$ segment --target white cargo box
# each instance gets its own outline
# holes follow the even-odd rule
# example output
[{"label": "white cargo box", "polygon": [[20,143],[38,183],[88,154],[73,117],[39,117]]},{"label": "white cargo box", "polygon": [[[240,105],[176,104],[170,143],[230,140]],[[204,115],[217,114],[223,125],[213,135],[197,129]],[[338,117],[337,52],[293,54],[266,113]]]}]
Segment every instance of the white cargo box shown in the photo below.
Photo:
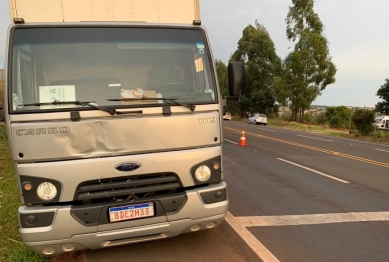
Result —
[{"label": "white cargo box", "polygon": [[200,20],[199,0],[9,0],[11,15],[12,19],[17,18],[23,18],[26,23],[35,22],[69,22],[92,21],[132,21],[145,22],[168,23],[175,23],[192,24],[193,20]]}]

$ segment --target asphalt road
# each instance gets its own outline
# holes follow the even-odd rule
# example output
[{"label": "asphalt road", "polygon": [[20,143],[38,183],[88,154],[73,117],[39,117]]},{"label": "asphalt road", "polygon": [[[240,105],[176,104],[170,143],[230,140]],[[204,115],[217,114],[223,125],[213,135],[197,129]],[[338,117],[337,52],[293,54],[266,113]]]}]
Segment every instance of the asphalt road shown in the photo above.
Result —
[{"label": "asphalt road", "polygon": [[[230,213],[250,231],[267,250],[279,261],[389,261],[389,147],[381,145],[345,139],[337,139],[313,134],[263,126],[257,126],[231,122],[225,124],[226,131],[225,139],[231,142],[225,143],[225,166],[230,193]],[[247,147],[239,147],[235,143],[240,141],[240,135],[234,132],[240,132],[244,128],[246,132]]]},{"label": "asphalt road", "polygon": [[[389,261],[389,146],[336,138],[265,126],[257,126],[225,121],[224,163],[225,177],[229,188],[230,212],[223,224],[212,230],[182,235],[175,238],[104,249],[83,251],[79,261],[204,261],[294,261],[299,262],[310,261]],[[237,146],[243,128],[245,129],[248,146]]]}]

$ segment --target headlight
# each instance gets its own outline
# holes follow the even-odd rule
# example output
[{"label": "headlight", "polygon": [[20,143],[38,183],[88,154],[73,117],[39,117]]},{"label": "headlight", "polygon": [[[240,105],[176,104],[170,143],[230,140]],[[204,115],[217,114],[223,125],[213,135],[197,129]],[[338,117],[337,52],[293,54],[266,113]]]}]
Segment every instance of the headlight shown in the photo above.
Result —
[{"label": "headlight", "polygon": [[37,189],[37,193],[38,197],[42,200],[48,201],[52,200],[56,197],[57,193],[57,189],[52,183],[48,182],[44,182],[40,184]]},{"label": "headlight", "polygon": [[200,182],[204,182],[210,179],[211,175],[211,171],[209,167],[205,165],[201,165],[196,169],[195,174],[196,179]]}]

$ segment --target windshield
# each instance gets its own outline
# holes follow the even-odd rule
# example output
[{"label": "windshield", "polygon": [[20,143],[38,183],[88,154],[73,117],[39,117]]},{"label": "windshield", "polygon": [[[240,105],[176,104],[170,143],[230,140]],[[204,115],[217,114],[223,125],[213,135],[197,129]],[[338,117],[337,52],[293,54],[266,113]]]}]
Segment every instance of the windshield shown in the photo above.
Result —
[{"label": "windshield", "polygon": [[[157,106],[161,103],[168,103],[174,105],[168,101],[156,98],[169,98],[182,103],[191,104],[217,103],[216,91],[209,62],[209,55],[203,33],[200,29],[136,28],[60,28],[17,28],[14,33],[12,53],[13,57],[12,74],[12,102],[11,112],[23,112],[27,110],[57,110],[73,108],[78,110],[82,108],[89,110],[94,108],[85,106],[85,103],[92,103],[100,107],[112,107],[116,108]],[[70,103],[74,101],[83,103]]]}]

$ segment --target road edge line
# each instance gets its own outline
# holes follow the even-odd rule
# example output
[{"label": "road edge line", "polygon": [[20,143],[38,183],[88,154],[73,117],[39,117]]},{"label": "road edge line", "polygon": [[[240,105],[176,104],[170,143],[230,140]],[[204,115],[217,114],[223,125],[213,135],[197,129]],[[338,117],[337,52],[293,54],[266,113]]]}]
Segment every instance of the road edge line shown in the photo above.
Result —
[{"label": "road edge line", "polygon": [[232,227],[245,242],[258,256],[261,259],[265,262],[281,262],[253,235],[251,233],[247,228],[241,225],[238,219],[237,219],[229,212],[228,212],[226,217],[225,218],[226,222]]}]

